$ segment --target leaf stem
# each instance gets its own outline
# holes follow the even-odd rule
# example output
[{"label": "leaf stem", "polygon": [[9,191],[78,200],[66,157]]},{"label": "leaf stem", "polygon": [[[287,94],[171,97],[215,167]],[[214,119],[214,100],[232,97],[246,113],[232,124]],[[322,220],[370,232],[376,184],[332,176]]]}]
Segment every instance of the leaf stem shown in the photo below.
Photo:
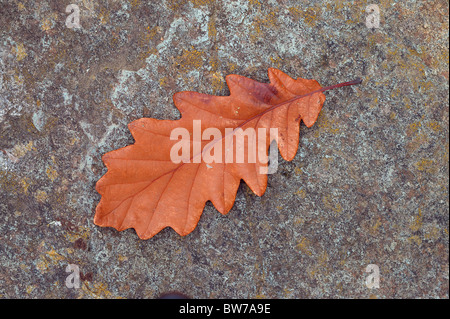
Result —
[{"label": "leaf stem", "polygon": [[319,91],[325,91],[337,88],[346,86],[357,85],[362,83],[362,79],[360,78],[356,78],[355,80],[342,83],[341,83],[334,85],[323,88]]}]

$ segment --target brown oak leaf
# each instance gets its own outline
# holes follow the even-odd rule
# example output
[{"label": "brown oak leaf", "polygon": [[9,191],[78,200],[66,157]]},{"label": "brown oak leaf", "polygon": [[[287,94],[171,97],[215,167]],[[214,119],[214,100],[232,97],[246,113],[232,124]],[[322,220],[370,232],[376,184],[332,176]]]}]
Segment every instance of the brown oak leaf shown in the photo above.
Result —
[{"label": "brown oak leaf", "polygon": [[[279,70],[270,68],[268,72],[270,83],[261,83],[239,75],[227,75],[226,81],[230,91],[230,96],[215,96],[188,91],[176,93],[172,98],[182,117],[178,120],[159,120],[151,118],[138,119],[128,125],[135,140],[134,144],[106,153],[102,158],[108,170],[95,186],[102,197],[96,209],[94,220],[95,225],[113,227],[120,231],[129,228],[134,228],[141,240],[150,238],[166,227],[170,227],[183,236],[193,231],[199,220],[207,200],[211,202],[220,213],[227,214],[233,206],[240,180],[244,180],[256,195],[262,196],[267,187],[267,156],[271,139],[276,139],[281,156],[289,162],[293,159],[298,150],[300,119],[310,128],[315,122],[326,98],[322,92],[334,88],[362,83],[360,79],[323,88],[314,80],[294,79]],[[274,137],[270,135],[270,129],[278,129],[278,134]]]}]

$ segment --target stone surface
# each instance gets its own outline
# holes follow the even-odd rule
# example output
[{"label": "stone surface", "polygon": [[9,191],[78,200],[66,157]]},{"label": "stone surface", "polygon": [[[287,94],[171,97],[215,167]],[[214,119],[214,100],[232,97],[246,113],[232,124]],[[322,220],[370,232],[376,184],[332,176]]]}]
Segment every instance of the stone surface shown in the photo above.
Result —
[{"label": "stone surface", "polygon": [[[448,298],[449,158],[448,1],[379,1],[380,29],[369,29],[366,24],[368,1],[182,0],[146,1],[134,0],[78,1],[0,0],[0,298],[153,298],[173,290],[197,298]],[[278,173],[269,176],[269,186],[263,197],[257,197],[242,183],[234,207],[228,215],[222,217],[209,202],[195,231],[184,238],[167,228],[150,240],[140,241],[133,230],[118,231],[93,225],[93,215],[100,197],[93,186],[106,170],[100,158],[104,153],[134,142],[126,124],[138,118],[178,119],[179,114],[170,99],[175,92],[189,90],[218,95],[229,94],[223,78],[231,72],[267,82],[267,69],[274,66],[294,77],[314,78],[324,86],[362,77],[363,85],[329,92],[318,122],[309,129],[302,125],[299,151],[292,163],[279,159]],[[67,4],[79,5],[81,29],[66,28]],[[67,264],[77,264],[81,273],[80,289],[66,287]],[[377,264],[380,271],[380,288],[369,289],[366,284],[368,264]]]}]

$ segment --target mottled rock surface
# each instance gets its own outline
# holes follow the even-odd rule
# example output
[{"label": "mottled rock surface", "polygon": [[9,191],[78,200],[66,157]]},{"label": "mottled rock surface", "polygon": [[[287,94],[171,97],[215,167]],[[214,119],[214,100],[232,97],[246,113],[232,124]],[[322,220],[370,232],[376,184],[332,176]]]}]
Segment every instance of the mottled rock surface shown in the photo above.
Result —
[{"label": "mottled rock surface", "polygon": [[[173,289],[196,298],[448,298],[449,161],[449,84],[448,1],[379,1],[380,27],[370,30],[366,24],[368,1],[210,0],[113,0],[105,1],[81,0],[0,0],[0,298],[154,298]],[[316,124],[308,129],[302,123],[299,150],[292,163],[279,159],[278,173],[269,176],[269,185],[263,197],[256,197],[245,184],[241,184],[233,209],[223,217],[209,202],[195,231],[183,238],[168,228],[149,240],[140,240],[132,229],[121,232],[93,225],[94,211],[100,197],[93,187],[106,170],[101,158],[104,153],[134,143],[126,124],[138,118],[178,119],[179,113],[171,101],[175,92],[189,90],[218,95],[229,94],[223,78],[232,72],[267,83],[267,68],[276,67],[294,77],[314,78],[325,86],[362,77],[363,85],[326,92],[327,100]],[[66,6],[72,3],[79,5],[81,29],[66,28]],[[70,264],[80,267],[81,288],[67,288],[65,267]],[[368,264],[379,265],[381,287],[370,289],[365,285]]]}]

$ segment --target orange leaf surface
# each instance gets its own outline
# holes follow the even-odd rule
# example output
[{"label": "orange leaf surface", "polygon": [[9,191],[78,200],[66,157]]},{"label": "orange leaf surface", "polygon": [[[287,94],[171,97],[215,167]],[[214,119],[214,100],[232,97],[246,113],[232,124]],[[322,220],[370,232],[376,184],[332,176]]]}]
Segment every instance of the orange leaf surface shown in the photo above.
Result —
[{"label": "orange leaf surface", "polygon": [[[227,75],[226,81],[230,91],[230,96],[214,96],[189,91],[176,93],[172,99],[182,115],[179,120],[159,120],[151,118],[142,118],[129,124],[129,128],[135,140],[134,144],[105,154],[102,159],[109,171],[96,183],[96,190],[103,196],[96,209],[94,220],[95,225],[113,227],[120,231],[129,228],[134,228],[141,239],[151,238],[165,227],[170,227],[183,236],[193,231],[199,220],[207,201],[211,201],[219,213],[226,214],[232,207],[242,178],[256,195],[262,196],[267,187],[267,174],[263,172],[267,165],[267,154],[270,144],[269,128],[278,129],[277,144],[282,157],[289,162],[293,159],[298,150],[300,119],[309,127],[314,124],[325,100],[323,91],[337,87],[358,84],[360,80],[340,84],[322,89],[316,80],[294,79],[276,69],[268,69],[270,83],[261,83],[239,75]],[[249,135],[243,139],[243,161],[237,161],[237,136],[241,128],[244,132],[249,128],[262,129],[263,135],[255,135],[258,150],[266,156],[257,156],[256,161],[247,151],[252,144]],[[188,133],[189,157],[184,156],[181,162],[174,161],[170,151],[181,141],[170,137],[176,128],[184,128]],[[215,128],[218,135],[204,136],[207,128]],[[205,154],[216,156],[214,161],[204,159]],[[232,139],[232,143],[227,146],[226,139]],[[201,122],[201,133],[197,126]]]}]

